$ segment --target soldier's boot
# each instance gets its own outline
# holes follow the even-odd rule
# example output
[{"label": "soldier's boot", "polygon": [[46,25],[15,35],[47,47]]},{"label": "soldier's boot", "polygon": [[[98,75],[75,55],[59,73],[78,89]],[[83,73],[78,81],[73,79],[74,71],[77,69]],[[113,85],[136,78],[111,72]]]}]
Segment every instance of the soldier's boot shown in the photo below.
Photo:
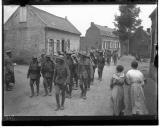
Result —
[{"label": "soldier's boot", "polygon": [[60,103],[59,94],[56,94],[55,96],[56,98],[57,106],[58,107],[54,110],[57,111],[60,109]]},{"label": "soldier's boot", "polygon": [[34,88],[33,84],[30,84],[31,92],[30,98],[31,96],[31,99],[34,95]]},{"label": "soldier's boot", "polygon": [[64,110],[64,106],[65,98],[65,90],[63,90],[62,93],[62,97],[60,110]]}]

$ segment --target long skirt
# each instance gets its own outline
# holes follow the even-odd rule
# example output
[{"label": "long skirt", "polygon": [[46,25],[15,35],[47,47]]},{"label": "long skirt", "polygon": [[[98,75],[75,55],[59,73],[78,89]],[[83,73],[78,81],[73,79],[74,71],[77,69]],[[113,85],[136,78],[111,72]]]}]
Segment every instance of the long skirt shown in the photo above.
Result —
[{"label": "long skirt", "polygon": [[124,84],[126,85],[123,86],[124,90],[124,105],[125,103],[124,115],[132,115],[131,101],[131,86],[129,85]]},{"label": "long skirt", "polygon": [[112,90],[112,95],[111,96],[113,97],[111,97],[113,105],[113,114],[116,116],[120,115],[121,111],[122,112],[124,108],[124,99],[123,101],[124,97],[124,91],[122,86],[115,85]]},{"label": "long skirt", "polygon": [[142,85],[141,85],[137,83],[133,83],[131,86],[131,100],[132,110],[132,114],[144,115],[148,114],[148,113],[145,103],[144,91],[143,90]]}]

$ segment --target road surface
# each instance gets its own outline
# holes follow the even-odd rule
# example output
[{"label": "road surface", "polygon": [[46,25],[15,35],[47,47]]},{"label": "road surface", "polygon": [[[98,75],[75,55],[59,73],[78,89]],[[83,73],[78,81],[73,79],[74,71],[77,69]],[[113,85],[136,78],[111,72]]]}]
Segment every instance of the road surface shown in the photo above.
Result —
[{"label": "road surface", "polygon": [[[71,99],[66,99],[65,104],[65,110],[57,111],[53,111],[56,107],[56,102],[54,92],[54,88],[53,91],[52,96],[48,96],[44,97],[44,90],[42,82],[42,78],[41,77],[40,88],[40,94],[39,96],[35,96],[32,98],[28,97],[30,96],[30,92],[29,79],[25,78],[27,77],[27,72],[28,66],[16,66],[15,69],[15,73],[16,85],[13,91],[7,91],[9,92],[4,91],[4,115],[26,116],[79,116],[109,116],[113,114],[112,106],[111,101],[111,93],[109,85],[110,80],[112,75],[115,71],[115,67],[113,64],[110,66],[105,66],[103,73],[103,79],[101,82],[97,80],[98,78],[97,71],[96,69],[95,75],[95,79],[94,83],[91,87],[91,88],[87,93],[87,99],[85,100],[80,98],[80,89],[78,90],[74,90]],[[121,64],[125,67],[125,71],[126,70],[130,68],[130,64],[132,60],[128,59],[128,61],[123,59],[119,60],[119,64]],[[149,65],[145,65],[141,67],[144,68],[142,67],[146,67]]]}]

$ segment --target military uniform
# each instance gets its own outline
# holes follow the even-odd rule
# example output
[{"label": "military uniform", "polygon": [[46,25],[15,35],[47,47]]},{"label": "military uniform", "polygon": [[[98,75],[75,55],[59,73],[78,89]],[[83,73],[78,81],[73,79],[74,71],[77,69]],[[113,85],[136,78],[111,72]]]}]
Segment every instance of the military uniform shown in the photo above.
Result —
[{"label": "military uniform", "polygon": [[91,64],[93,68],[93,73],[91,81],[93,84],[94,78],[95,70],[97,67],[97,61],[93,53],[90,54]]},{"label": "military uniform", "polygon": [[106,54],[107,58],[106,56],[107,60],[107,64],[110,65],[111,59],[111,54],[109,50]]},{"label": "military uniform", "polygon": [[33,97],[34,95],[34,84],[36,84],[37,92],[37,97],[39,94],[39,90],[40,76],[41,76],[40,73],[40,66],[39,65],[36,57],[33,57],[33,61],[30,63],[27,75],[27,78],[30,78],[30,84],[31,92],[31,96],[29,97]]},{"label": "military uniform", "polygon": [[44,87],[45,91],[45,95],[43,96],[49,95],[47,94],[51,95],[52,89],[52,83],[54,72],[54,64],[51,60],[49,55],[46,56],[46,61],[44,62],[42,66],[41,71],[42,74],[44,79],[43,80]]},{"label": "military uniform", "polygon": [[118,64],[117,63],[118,56],[117,52],[115,52],[113,53],[113,57],[114,65]]},{"label": "military uniform", "polygon": [[78,63],[78,68],[80,83],[81,93],[81,97],[84,99],[86,99],[87,87],[88,89],[90,85],[89,84],[89,78],[90,74],[89,69],[89,63],[88,62],[90,61],[87,61],[86,56],[84,54],[80,54],[80,59],[81,57],[79,64]]},{"label": "military uniform", "polygon": [[[15,79],[14,72],[14,68],[12,60],[12,57],[8,55],[6,55],[4,59],[4,64],[5,68],[4,69],[5,77],[6,91],[10,91],[11,90],[13,86],[10,85],[15,85]],[[6,53],[9,54],[7,53],[11,53],[11,51],[7,51]]]},{"label": "military uniform", "polygon": [[67,88],[67,94],[69,94],[69,98],[73,97],[72,96],[72,89],[74,85],[73,81],[74,75],[74,69],[73,71],[74,67],[73,62],[71,56],[71,54],[67,54],[66,59],[67,66],[68,66],[70,71],[70,75],[69,88],[67,86],[66,90]]},{"label": "military uniform", "polygon": [[[61,57],[56,59],[56,64],[55,68],[53,81],[54,81],[55,88],[56,94],[55,92],[56,97],[57,107],[56,111],[60,109],[63,110],[64,108],[65,97],[66,85],[69,84],[70,78],[70,72],[69,68],[65,63],[63,58]],[[60,90],[61,92],[62,97],[61,106],[60,104]]]},{"label": "military uniform", "polygon": [[78,89],[78,75],[79,77],[78,70],[78,61],[76,55],[72,55],[73,63],[73,75],[75,83],[75,85],[76,85],[74,89]]},{"label": "military uniform", "polygon": [[105,63],[105,60],[102,54],[98,57],[98,72],[99,80],[102,80],[102,74]]}]

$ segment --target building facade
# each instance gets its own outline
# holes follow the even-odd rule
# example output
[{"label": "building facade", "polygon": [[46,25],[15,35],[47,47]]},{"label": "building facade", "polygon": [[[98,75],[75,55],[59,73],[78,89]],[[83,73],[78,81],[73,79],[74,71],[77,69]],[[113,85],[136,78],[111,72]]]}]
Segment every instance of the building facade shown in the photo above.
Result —
[{"label": "building facade", "polygon": [[30,59],[32,55],[38,55],[38,56],[43,52],[51,54],[57,54],[58,51],[79,50],[80,44],[80,37],[81,33],[75,28],[73,24],[71,24],[67,18],[65,18],[59,17],[39,9],[33,6],[27,5],[23,7],[18,7],[18,8],[8,20],[4,25],[4,48],[7,49],[12,49],[17,57],[23,55],[21,54],[25,52],[26,57],[28,56]]},{"label": "building facade", "polygon": [[151,43],[150,34],[150,29],[147,29],[147,31],[145,31],[144,32],[143,27],[139,27],[132,35],[130,38],[129,49],[129,53],[134,56],[137,54],[138,55],[144,58],[150,58]]},{"label": "building facade", "polygon": [[113,51],[116,50],[120,50],[120,43],[118,37],[115,35],[113,33],[114,30],[106,26],[102,26],[95,24],[92,22],[91,21],[91,25],[86,32],[85,37],[82,37],[80,45],[81,50],[99,49],[102,50],[109,50]]}]

